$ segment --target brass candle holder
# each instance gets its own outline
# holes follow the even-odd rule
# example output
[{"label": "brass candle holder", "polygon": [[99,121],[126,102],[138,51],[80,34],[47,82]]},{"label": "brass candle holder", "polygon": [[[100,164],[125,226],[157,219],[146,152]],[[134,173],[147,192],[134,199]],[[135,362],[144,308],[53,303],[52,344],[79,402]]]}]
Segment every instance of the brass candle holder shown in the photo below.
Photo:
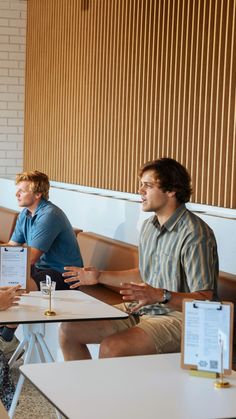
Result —
[{"label": "brass candle holder", "polygon": [[51,309],[51,301],[52,287],[51,282],[49,285],[48,283],[48,287],[49,303],[49,309],[44,312],[44,315],[48,316],[52,316],[56,315],[56,312]]},{"label": "brass candle holder", "polygon": [[214,387],[220,389],[224,388],[228,388],[231,387],[231,384],[227,381],[224,380],[224,358],[223,360],[224,345],[223,341],[220,339],[219,345],[220,347],[220,376],[219,380],[218,380],[214,382]]}]

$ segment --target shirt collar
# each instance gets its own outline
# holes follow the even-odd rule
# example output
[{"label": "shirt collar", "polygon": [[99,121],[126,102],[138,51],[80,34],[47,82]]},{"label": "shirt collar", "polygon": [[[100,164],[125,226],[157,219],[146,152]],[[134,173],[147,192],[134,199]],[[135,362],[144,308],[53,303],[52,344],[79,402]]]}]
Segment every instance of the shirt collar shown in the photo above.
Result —
[{"label": "shirt collar", "polygon": [[27,209],[26,211],[26,215],[28,218],[32,218],[36,217],[40,209],[43,208],[48,201],[47,201],[43,198],[42,198],[39,203],[37,207],[36,208],[34,215],[32,217],[32,213]]},{"label": "shirt collar", "polygon": [[155,214],[153,218],[151,221],[154,226],[158,229],[161,230],[165,229],[169,231],[172,231],[179,220],[182,216],[187,210],[185,204],[181,204],[176,210],[172,216],[161,226],[156,215]]}]

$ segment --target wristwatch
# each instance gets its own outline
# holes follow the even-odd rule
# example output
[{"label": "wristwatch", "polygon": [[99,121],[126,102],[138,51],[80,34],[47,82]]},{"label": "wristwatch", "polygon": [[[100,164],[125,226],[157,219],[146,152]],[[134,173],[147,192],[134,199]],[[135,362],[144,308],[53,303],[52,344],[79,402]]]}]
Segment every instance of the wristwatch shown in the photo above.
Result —
[{"label": "wristwatch", "polygon": [[163,300],[159,303],[164,304],[166,304],[171,300],[172,296],[171,292],[165,289],[163,289]]}]

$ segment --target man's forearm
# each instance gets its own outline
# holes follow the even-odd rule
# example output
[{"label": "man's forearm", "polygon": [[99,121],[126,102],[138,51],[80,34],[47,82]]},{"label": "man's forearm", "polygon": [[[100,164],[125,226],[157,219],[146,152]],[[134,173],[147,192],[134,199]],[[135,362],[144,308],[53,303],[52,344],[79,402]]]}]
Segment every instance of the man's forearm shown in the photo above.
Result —
[{"label": "man's forearm", "polygon": [[10,240],[8,243],[2,243],[7,246],[7,245],[12,246],[20,246],[24,244],[20,243]]},{"label": "man's forearm", "polygon": [[163,303],[167,307],[174,310],[178,311],[182,311],[182,304],[183,300],[188,298],[192,299],[205,300],[212,299],[213,295],[213,291],[209,290],[205,290],[189,293],[176,292],[172,291],[165,290],[161,288],[155,288],[145,283],[133,283],[135,282],[127,283],[128,282],[124,283],[120,292],[125,302],[137,301],[138,303],[135,309],[146,305],[150,305],[159,303]]},{"label": "man's forearm", "polygon": [[171,298],[170,302],[166,304],[167,307],[172,308],[178,311],[182,311],[182,304],[184,299],[188,299],[205,300],[211,300],[213,297],[213,291],[209,290],[205,290],[201,291],[198,291],[190,293],[174,292],[171,291]]},{"label": "man's forearm", "polygon": [[98,282],[104,285],[109,286],[115,287],[119,288],[121,283],[125,283],[134,282],[138,283],[142,282],[142,280],[138,269],[136,268],[137,269],[133,269],[121,271],[100,271],[100,274],[98,278]]}]

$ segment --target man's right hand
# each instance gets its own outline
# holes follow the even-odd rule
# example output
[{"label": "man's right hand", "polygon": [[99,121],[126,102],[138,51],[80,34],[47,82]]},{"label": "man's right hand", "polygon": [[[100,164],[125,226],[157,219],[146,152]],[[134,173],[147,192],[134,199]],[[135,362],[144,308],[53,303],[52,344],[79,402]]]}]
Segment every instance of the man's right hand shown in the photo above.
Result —
[{"label": "man's right hand", "polygon": [[99,279],[100,273],[96,268],[92,267],[81,268],[73,266],[67,266],[63,268],[66,272],[61,275],[66,278],[64,282],[69,283],[73,282],[73,284],[69,286],[72,289],[79,287],[82,285],[94,285],[98,283]]},{"label": "man's right hand", "polygon": [[0,287],[0,310],[5,310],[13,306],[19,305],[18,304],[19,299],[20,301],[19,293],[16,292],[19,291],[21,287],[18,285],[16,286],[4,287]]}]

